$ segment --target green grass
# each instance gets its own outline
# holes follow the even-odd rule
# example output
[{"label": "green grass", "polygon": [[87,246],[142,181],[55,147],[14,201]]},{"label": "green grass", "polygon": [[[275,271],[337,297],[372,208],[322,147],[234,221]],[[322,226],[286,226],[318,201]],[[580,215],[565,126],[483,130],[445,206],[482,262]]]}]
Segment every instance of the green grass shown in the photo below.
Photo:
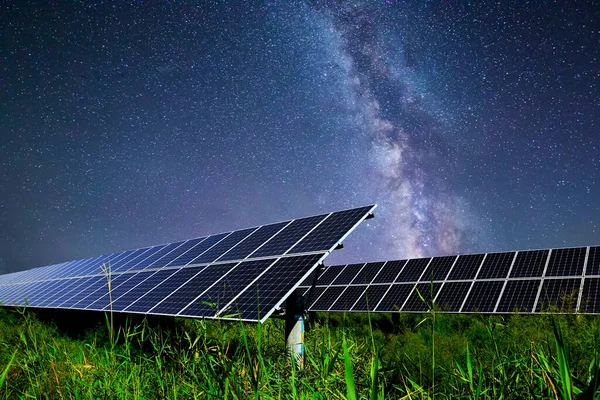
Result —
[{"label": "green grass", "polygon": [[591,316],[515,315],[507,318],[441,314],[401,315],[398,323],[393,324],[389,315],[334,314],[316,316],[306,334],[306,361],[304,370],[299,371],[285,354],[284,321],[273,319],[262,325],[193,320],[177,320],[174,327],[163,329],[144,323],[120,325],[111,340],[110,326],[103,323],[91,330],[75,335],[65,333],[51,323],[43,322],[30,312],[0,311],[0,398],[139,399],[181,398],[216,399],[430,399],[513,399],[517,398],[594,399],[600,382],[598,348],[600,318]]}]

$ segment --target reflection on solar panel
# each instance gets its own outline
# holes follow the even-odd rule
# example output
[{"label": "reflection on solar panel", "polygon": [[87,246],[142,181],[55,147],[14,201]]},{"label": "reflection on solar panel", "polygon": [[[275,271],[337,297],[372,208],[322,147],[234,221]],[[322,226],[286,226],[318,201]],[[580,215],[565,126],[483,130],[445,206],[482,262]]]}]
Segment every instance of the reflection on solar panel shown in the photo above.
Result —
[{"label": "reflection on solar panel", "polygon": [[[337,247],[353,229],[373,212],[375,205],[357,208],[172,243],[52,265],[0,276],[0,304],[20,306],[93,310],[112,310],[118,312],[229,319],[264,322],[306,278],[310,276],[327,255]],[[102,271],[103,265],[110,265],[112,292],[108,292],[107,278]],[[368,271],[359,277],[369,284],[373,276]],[[348,284],[358,275],[355,274],[345,278]],[[357,292],[356,299],[348,293],[347,297],[356,301],[361,294]],[[349,301],[339,303],[350,307]]]},{"label": "reflection on solar panel", "polygon": [[450,256],[335,266],[330,266],[315,280],[314,275],[301,283],[299,287],[308,311],[393,312],[427,312],[435,303],[437,311],[457,313],[478,312],[482,313],[541,312],[555,311],[564,312],[600,313],[600,247],[586,247]]}]

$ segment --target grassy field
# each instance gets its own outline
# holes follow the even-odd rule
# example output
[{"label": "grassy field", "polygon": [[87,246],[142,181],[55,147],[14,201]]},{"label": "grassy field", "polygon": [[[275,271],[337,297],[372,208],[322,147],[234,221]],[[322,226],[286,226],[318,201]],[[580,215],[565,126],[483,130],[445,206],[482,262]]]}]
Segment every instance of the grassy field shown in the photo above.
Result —
[{"label": "grassy field", "polygon": [[284,353],[283,320],[273,319],[262,325],[193,320],[177,320],[169,328],[152,327],[145,321],[121,325],[111,340],[108,320],[85,332],[69,333],[51,323],[42,321],[32,313],[20,311],[0,311],[0,398],[147,399],[159,398],[272,399],[310,399],[489,398],[497,399],[530,398],[595,398],[595,387],[598,383],[598,330],[600,319],[591,316],[515,315],[506,318],[443,314],[403,315],[393,324],[389,315],[332,314],[315,316],[306,335],[306,366],[298,373]]}]

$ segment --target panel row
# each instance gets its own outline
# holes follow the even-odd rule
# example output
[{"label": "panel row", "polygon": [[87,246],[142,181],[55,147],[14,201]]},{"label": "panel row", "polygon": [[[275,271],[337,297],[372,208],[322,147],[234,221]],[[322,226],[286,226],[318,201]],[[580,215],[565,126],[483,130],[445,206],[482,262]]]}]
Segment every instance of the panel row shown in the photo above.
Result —
[{"label": "panel row", "polygon": [[129,312],[198,317],[226,317],[256,321],[266,319],[304,277],[322,260],[326,253],[317,253],[308,255],[275,258],[172,269],[139,272],[117,275],[110,281],[111,289],[109,293],[107,277],[99,276],[32,282],[0,287],[0,304],[52,308],[64,308],[90,310],[110,310],[121,312]]},{"label": "panel row", "polygon": [[184,266],[188,266],[285,255],[332,250],[345,236],[373,210],[375,205],[358,208],[267,225],[173,243],[149,247],[47,266],[0,276],[0,286],[22,282],[40,281],[60,278],[102,275],[102,268],[109,266],[112,272],[123,272]]},{"label": "panel row", "polygon": [[[315,281],[316,271],[300,285],[308,303],[311,311],[376,311],[387,312],[397,310],[412,312],[425,312],[434,300],[441,309],[451,312],[470,312],[476,309],[482,312],[511,312],[517,309],[528,312],[538,312],[552,306],[564,307],[560,300],[564,293],[579,292],[585,275],[588,286],[582,291],[582,295],[595,293],[593,286],[596,280],[588,277],[600,276],[600,246],[587,247],[450,256],[334,266],[323,269]],[[595,312],[593,297],[584,297],[577,295],[572,310],[579,309],[583,312]],[[367,298],[372,307],[367,308]],[[310,293],[307,289],[314,285]]]},{"label": "panel row", "polygon": [[[426,258],[333,266],[320,275],[316,283],[318,286],[381,283],[405,283],[495,279],[564,277],[600,276],[600,246],[586,247],[480,254]],[[307,287],[313,283],[314,277],[309,277],[300,286]]]},{"label": "panel row", "polygon": [[459,313],[479,312],[484,313],[541,312],[555,311],[559,312],[600,314],[600,278],[596,277],[578,278],[561,278],[471,281],[438,282],[410,284],[405,283],[338,286],[316,286],[312,288],[299,288],[299,294],[304,296],[307,311],[352,312],[427,312],[435,305],[435,309],[442,312]]}]

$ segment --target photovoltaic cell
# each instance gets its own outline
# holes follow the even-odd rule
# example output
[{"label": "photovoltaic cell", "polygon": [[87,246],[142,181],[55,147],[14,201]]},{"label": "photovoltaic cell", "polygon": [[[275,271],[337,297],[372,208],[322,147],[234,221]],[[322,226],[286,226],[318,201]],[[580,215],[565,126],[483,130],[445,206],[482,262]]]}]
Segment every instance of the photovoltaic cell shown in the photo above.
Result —
[{"label": "photovoltaic cell", "polygon": [[252,257],[260,257],[278,255],[283,255],[303,237],[325,218],[328,215],[326,214],[295,220],[288,225],[262,246],[251,254]]},{"label": "photovoltaic cell", "polygon": [[234,247],[229,251],[219,258],[219,261],[240,260],[245,258],[253,251],[272,237],[278,232],[286,226],[288,222],[279,223],[263,226],[261,227]]},{"label": "photovoltaic cell", "polygon": [[443,257],[436,257],[432,259],[426,272],[421,276],[420,281],[440,281],[445,279],[453,264],[456,259],[456,256],[445,256]]},{"label": "photovoltaic cell", "polygon": [[[141,285],[157,273],[163,272],[175,272],[172,270],[164,270],[162,271],[144,271],[134,274],[131,278],[127,280],[119,287],[118,292],[114,293],[112,297],[112,306],[113,310],[122,310],[128,307],[135,298],[130,295],[131,291]],[[110,303],[103,307],[104,310],[110,309]],[[165,274],[167,278],[171,274]],[[101,302],[97,304],[100,306]]]},{"label": "photovoltaic cell", "polygon": [[496,311],[500,313],[511,313],[515,311],[524,312],[528,313],[532,312],[539,288],[541,280],[537,279],[532,280],[511,280],[507,281],[501,298]]},{"label": "photovoltaic cell", "polygon": [[507,253],[491,253],[487,255],[476,278],[478,279],[489,279],[506,278],[516,253],[517,252],[509,252]]},{"label": "photovoltaic cell", "polygon": [[321,259],[324,253],[320,253],[302,256],[281,258],[269,268],[267,272],[261,276],[253,283],[245,289],[233,300],[233,304],[229,307],[231,311],[239,313],[243,319],[253,319],[258,315],[260,319],[268,314],[280,302],[296,283],[300,281],[305,274]]},{"label": "photovoltaic cell", "polygon": [[390,287],[389,291],[385,294],[380,303],[376,306],[375,311],[380,312],[395,312],[399,311],[406,300],[408,296],[411,292],[414,286],[413,284],[395,284]]},{"label": "photovoltaic cell", "polygon": [[175,315],[179,313],[189,304],[204,292],[208,294],[201,296],[205,301],[214,303],[213,307],[203,304],[206,309],[205,311],[198,310],[198,316],[214,315],[218,308],[224,306],[223,297],[230,298],[251,281],[252,277],[256,277],[261,270],[266,267],[272,260],[262,260],[241,264],[234,263],[228,264],[220,264],[212,265],[202,270],[190,280],[174,291],[170,295],[167,293],[164,300],[150,311],[159,314],[168,314]]},{"label": "photovoltaic cell", "polygon": [[359,273],[363,268],[365,264],[361,263],[362,264],[353,264],[347,265],[331,284],[336,285],[346,285],[351,283],[352,281]]},{"label": "photovoltaic cell", "polygon": [[471,286],[471,282],[446,282],[441,289],[435,301],[435,302],[442,310],[450,312],[459,312],[463,302]]},{"label": "photovoltaic cell", "polygon": [[376,262],[374,263],[367,263],[363,268],[356,276],[351,283],[356,285],[361,284],[369,284],[382,267],[384,263],[382,262]]},{"label": "photovoltaic cell", "polygon": [[461,312],[473,312],[490,313],[494,311],[497,301],[505,282],[503,281],[475,281],[469,293],[461,310]]},{"label": "photovoltaic cell", "polygon": [[213,235],[208,237],[203,240],[186,252],[172,261],[169,265],[172,266],[184,266],[189,264],[195,259],[205,252],[225,237],[228,233],[220,233],[222,234]]},{"label": "photovoltaic cell", "polygon": [[548,256],[549,250],[534,250],[530,251],[518,252],[517,256],[513,265],[510,275],[511,278],[520,277],[541,277],[545,267]]},{"label": "photovoltaic cell", "polygon": [[600,275],[600,246],[589,247],[589,252],[586,269],[586,276]]},{"label": "photovoltaic cell", "polygon": [[[341,272],[345,266],[336,266],[334,267],[329,267],[319,276],[317,281],[317,285],[322,286],[330,285]],[[312,281],[307,282],[310,286],[312,283]]]},{"label": "photovoltaic cell", "polygon": [[483,254],[471,254],[467,255],[460,255],[454,266],[447,279],[450,280],[470,280],[474,279],[482,262],[485,255]]},{"label": "photovoltaic cell", "polygon": [[399,260],[395,261],[390,261],[386,262],[377,275],[374,279],[372,283],[393,283],[400,272],[404,266],[407,260]]},{"label": "photovoltaic cell", "polygon": [[316,278],[323,275],[328,268],[323,266],[319,266],[321,267],[315,269],[312,273],[303,280],[299,286],[301,288],[306,288],[311,287],[315,282],[316,284]]},{"label": "photovoltaic cell", "polygon": [[427,266],[431,258],[422,258],[420,259],[412,259],[408,261],[394,282],[416,282],[419,278]]},{"label": "photovoltaic cell", "polygon": [[211,263],[217,259],[227,251],[244,239],[258,228],[252,228],[248,229],[237,231],[231,233],[205,252],[190,262],[193,264]]},{"label": "photovoltaic cell", "polygon": [[390,286],[389,284],[382,284],[380,285],[371,285],[367,287],[366,291],[361,294],[358,300],[352,308],[352,311],[363,311],[361,312],[373,311],[384,295],[388,290]]},{"label": "photovoltaic cell", "polygon": [[305,309],[310,310],[308,309],[312,310],[312,307],[314,303],[323,293],[327,288],[328,287],[318,286],[316,287],[312,287],[307,290],[303,296]]},{"label": "photovoltaic cell", "polygon": [[166,280],[178,270],[176,269],[166,269],[157,271],[145,280],[133,288],[118,299],[119,305],[119,309],[126,309],[133,303],[157,286],[162,282]]},{"label": "photovoltaic cell", "polygon": [[545,276],[582,276],[587,248],[581,247],[577,248],[554,249],[551,254]]},{"label": "photovoltaic cell", "polygon": [[120,272],[132,267],[139,262],[151,254],[146,254],[151,248],[147,246],[146,248],[142,248],[134,251],[129,255],[111,264],[111,272]]},{"label": "photovoltaic cell", "polygon": [[585,277],[582,296],[580,307],[580,310],[583,312],[593,314],[600,314],[600,278],[589,278]]},{"label": "photovoltaic cell", "polygon": [[575,312],[579,295],[579,291],[581,284],[581,278],[575,279],[545,279],[543,282],[539,298],[536,307],[536,312],[546,312],[550,311],[559,312]]},{"label": "photovoltaic cell", "polygon": [[345,287],[339,286],[331,286],[326,288],[326,289],[316,301],[311,305],[310,309],[314,311],[327,311],[332,304],[337,300],[343,291],[344,291]]},{"label": "photovoltaic cell", "polygon": [[125,309],[124,311],[146,313],[172,293],[184,284],[195,275],[207,266],[196,267],[182,268],[176,271],[174,274],[167,278]]},{"label": "photovoltaic cell", "polygon": [[366,285],[361,285],[357,286],[350,286],[346,287],[344,291],[334,303],[330,306],[329,311],[349,311],[358,299],[364,292],[366,288]]},{"label": "photovoltaic cell", "polygon": [[317,251],[326,251],[331,249],[344,235],[347,232],[359,222],[372,207],[372,206],[358,208],[344,211],[334,212],[311,232],[311,235],[305,238],[299,243],[292,248],[291,253],[299,253]]},{"label": "photovoltaic cell", "polygon": [[432,283],[418,283],[415,288],[408,298],[401,311],[420,312],[424,312],[429,310],[432,306],[433,300],[441,286],[440,282],[436,282]]}]

